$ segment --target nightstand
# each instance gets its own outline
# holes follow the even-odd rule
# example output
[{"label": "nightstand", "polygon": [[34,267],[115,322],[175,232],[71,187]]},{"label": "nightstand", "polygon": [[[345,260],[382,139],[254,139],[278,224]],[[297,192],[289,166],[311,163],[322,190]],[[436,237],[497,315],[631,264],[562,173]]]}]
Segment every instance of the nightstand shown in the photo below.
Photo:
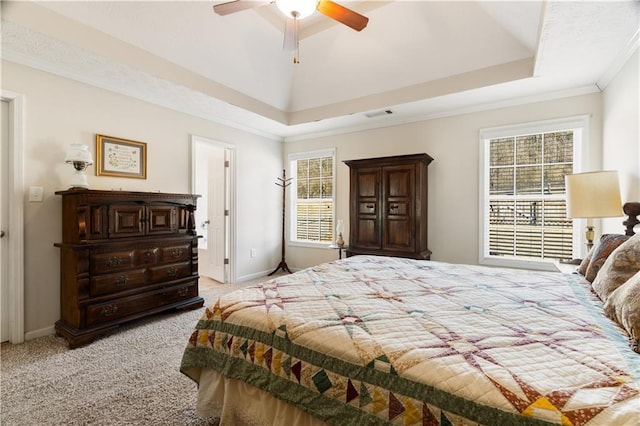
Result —
[{"label": "nightstand", "polygon": [[558,271],[558,272],[565,273],[577,273],[578,264],[570,263],[558,262],[554,262],[554,265]]},{"label": "nightstand", "polygon": [[329,248],[338,250],[339,255],[339,259],[342,259],[342,253],[344,249],[345,251],[349,248],[347,247],[349,246],[345,245],[340,246],[336,244],[332,244],[327,247]]}]

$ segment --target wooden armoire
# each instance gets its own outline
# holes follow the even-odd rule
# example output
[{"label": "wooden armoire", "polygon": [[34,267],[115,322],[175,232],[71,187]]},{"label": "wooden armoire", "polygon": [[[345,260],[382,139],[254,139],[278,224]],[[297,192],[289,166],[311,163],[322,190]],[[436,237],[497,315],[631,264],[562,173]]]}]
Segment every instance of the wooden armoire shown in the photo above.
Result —
[{"label": "wooden armoire", "polygon": [[350,222],[348,255],[369,254],[430,260],[431,252],[427,246],[428,166],[433,160],[428,154],[418,154],[343,161],[350,169]]},{"label": "wooden armoire", "polygon": [[56,333],[65,337],[72,348],[89,343],[97,337],[108,333],[125,322],[170,309],[189,309],[201,307],[204,301],[198,294],[198,238],[195,231],[194,217],[197,195],[148,192],[110,191],[79,189],[55,192],[62,197],[62,242],[54,245],[61,249],[61,319],[55,323]]}]

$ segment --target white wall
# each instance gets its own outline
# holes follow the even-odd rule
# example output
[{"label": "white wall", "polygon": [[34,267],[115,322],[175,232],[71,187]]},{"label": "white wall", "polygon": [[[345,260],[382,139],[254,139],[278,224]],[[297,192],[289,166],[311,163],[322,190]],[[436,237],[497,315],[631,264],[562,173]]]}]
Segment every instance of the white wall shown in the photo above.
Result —
[{"label": "white wall", "polygon": [[[598,168],[601,160],[601,93],[596,93],[556,100],[422,121],[416,123],[295,142],[285,143],[284,158],[290,153],[333,147],[337,147],[337,218],[345,218],[345,235],[349,236],[348,223],[349,169],[342,161],[351,159],[426,152],[435,159],[429,166],[429,211],[428,246],[433,253],[432,260],[472,264],[478,264],[479,224],[478,204],[479,150],[479,130],[483,128],[563,117],[590,114],[591,138],[587,163],[592,170]],[[337,253],[328,249],[319,249],[289,246],[287,258],[291,267],[301,268],[337,258]]]},{"label": "white wall", "polygon": [[[603,93],[603,169],[619,170],[622,202],[640,201],[640,86],[640,73],[639,69],[640,55],[637,48],[635,53],[607,86]],[[603,232],[620,233],[620,218],[603,220]]]},{"label": "white wall", "polygon": [[[481,128],[585,114],[591,115],[591,142],[587,161],[589,169],[617,168],[624,174],[623,201],[640,200],[640,163],[638,119],[638,56],[637,52],[603,92],[525,105],[422,121],[410,124],[287,143],[283,149],[280,143],[12,63],[2,61],[2,88],[26,95],[25,187],[44,186],[45,200],[41,203],[25,203],[25,329],[33,335],[50,328],[59,317],[59,252],[53,245],[61,239],[60,199],[53,193],[64,188],[72,169],[61,161],[69,143],[86,143],[94,151],[95,133],[148,142],[148,180],[94,177],[94,168],[90,168],[89,183],[91,188],[173,192],[190,192],[190,164],[189,137],[193,134],[233,144],[237,147],[237,248],[238,280],[272,271],[280,259],[281,189],[274,184],[289,153],[337,147],[337,217],[345,220],[345,236],[349,235],[348,222],[349,175],[343,160],[425,152],[435,158],[429,168],[429,244],[434,260],[476,264],[478,249],[478,202],[479,146],[478,133]],[[299,269],[337,258],[336,251],[288,246],[286,255],[289,267]],[[618,219],[611,222],[611,232],[621,232]],[[257,258],[249,258],[250,248],[256,248]]]},{"label": "white wall", "polygon": [[[59,250],[52,245],[61,240],[61,199],[53,192],[65,189],[73,168],[63,162],[65,148],[72,143],[88,144],[95,157],[95,133],[147,142],[148,176],[146,180],[95,176],[95,167],[90,167],[88,179],[90,188],[187,193],[191,191],[191,169],[190,138],[192,134],[222,141],[236,146],[237,190],[237,245],[236,256],[238,280],[270,271],[279,259],[280,228],[281,194],[273,183],[282,170],[282,143],[215,124],[211,122],[9,62],[2,61],[2,89],[25,95],[25,191],[31,186],[44,186],[44,203],[29,203],[25,196],[25,329],[28,338],[47,333],[59,318]],[[257,257],[249,258],[250,248],[257,248]]]}]

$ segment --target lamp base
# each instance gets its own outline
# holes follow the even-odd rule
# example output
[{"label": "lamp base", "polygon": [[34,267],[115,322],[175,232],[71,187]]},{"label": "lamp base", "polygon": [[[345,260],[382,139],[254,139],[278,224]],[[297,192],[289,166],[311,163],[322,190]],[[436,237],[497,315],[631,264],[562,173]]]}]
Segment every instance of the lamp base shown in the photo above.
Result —
[{"label": "lamp base", "polygon": [[70,182],[70,188],[89,188],[87,177],[85,173],[76,171],[73,175],[73,176]]},{"label": "lamp base", "polygon": [[595,234],[594,230],[594,226],[588,224],[587,229],[585,235],[586,239],[587,253],[593,248],[593,242]]}]

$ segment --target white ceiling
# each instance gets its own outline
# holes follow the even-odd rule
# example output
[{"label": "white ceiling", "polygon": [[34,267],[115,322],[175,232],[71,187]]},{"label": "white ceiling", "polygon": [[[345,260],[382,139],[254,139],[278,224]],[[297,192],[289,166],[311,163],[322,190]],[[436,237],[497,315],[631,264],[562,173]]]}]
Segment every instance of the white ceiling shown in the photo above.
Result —
[{"label": "white ceiling", "polygon": [[[569,2],[565,1],[405,1],[339,2],[369,17],[369,26],[359,33],[316,12],[301,22],[300,64],[292,64],[292,53],[282,50],[284,18],[274,4],[258,4],[255,8],[220,17],[212,11],[215,1],[124,1],[2,2],[2,57],[265,136],[290,140],[338,131],[383,126],[481,108],[599,90],[639,44],[640,1]],[[384,110],[393,110],[393,115],[366,117]]]}]

